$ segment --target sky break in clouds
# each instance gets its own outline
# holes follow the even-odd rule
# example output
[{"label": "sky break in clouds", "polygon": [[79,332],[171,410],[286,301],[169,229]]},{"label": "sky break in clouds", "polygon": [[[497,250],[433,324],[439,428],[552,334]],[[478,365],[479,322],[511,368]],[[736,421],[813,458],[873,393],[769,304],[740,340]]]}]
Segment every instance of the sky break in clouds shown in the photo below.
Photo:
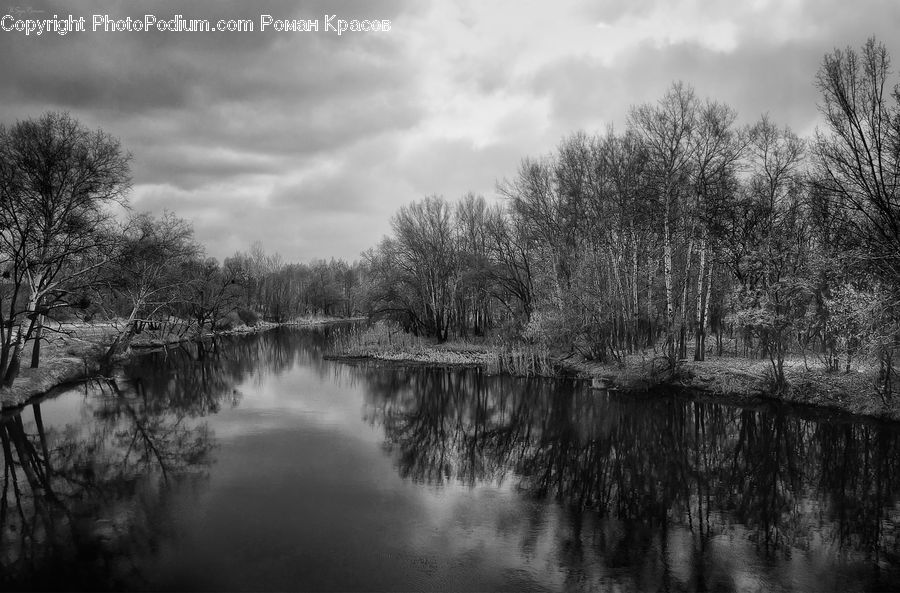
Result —
[{"label": "sky break in clouds", "polygon": [[[823,55],[836,47],[858,46],[874,34],[899,62],[900,2],[868,0],[853,4],[834,0],[669,1],[655,0],[525,2],[521,1],[435,0],[272,2],[58,2],[33,1],[14,18],[86,17],[88,31],[61,36],[0,31],[0,121],[7,124],[51,110],[66,110],[89,126],[113,133],[134,154],[132,208],[159,213],[168,209],[191,221],[210,255],[221,259],[259,240],[291,262],[336,256],[352,260],[389,231],[389,218],[400,206],[434,193],[453,199],[472,191],[496,200],[496,182],[513,176],[522,157],[549,153],[563,137],[575,131],[602,132],[610,125],[623,130],[630,105],[658,100],[673,81],[684,80],[700,94],[736,107],[742,122],[752,122],[762,114],[807,136],[818,123],[814,77]],[[91,32],[92,14],[138,18],[150,13],[158,18],[251,19],[257,28],[252,32]],[[322,30],[326,13],[342,19],[390,19],[391,31],[338,34]],[[320,32],[258,31],[263,13],[278,19],[319,19]]]}]

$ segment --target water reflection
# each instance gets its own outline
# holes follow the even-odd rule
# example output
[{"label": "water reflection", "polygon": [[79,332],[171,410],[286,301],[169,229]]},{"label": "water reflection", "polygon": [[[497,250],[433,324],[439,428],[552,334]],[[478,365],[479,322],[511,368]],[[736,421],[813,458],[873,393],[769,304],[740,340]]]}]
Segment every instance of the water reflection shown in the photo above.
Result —
[{"label": "water reflection", "polygon": [[[480,372],[340,364],[324,361],[330,329],[280,330],[156,352],[132,360],[111,378],[2,417],[3,491],[0,500],[0,589],[271,588],[405,589],[628,590],[899,590],[900,433],[896,424],[825,416],[781,406],[738,408],[669,395],[623,397],[592,392],[573,382],[487,376]],[[72,402],[60,419],[61,400]]]},{"label": "water reflection", "polygon": [[44,427],[41,403],[4,414],[0,420],[0,438],[3,448],[3,482],[0,509],[0,589],[134,588],[142,582],[140,564],[174,533],[170,506],[173,492],[202,485],[211,463],[216,438],[202,418],[239,404],[242,396],[237,386],[252,376],[259,380],[301,364],[326,372],[321,356],[329,335],[327,331],[270,332],[257,336],[243,336],[203,343],[191,343],[133,358],[111,378],[93,381],[80,388],[83,399],[78,416],[61,426]]},{"label": "water reflection", "polygon": [[573,574],[583,578],[585,554],[596,553],[602,571],[632,572],[631,582],[643,587],[706,589],[714,584],[735,588],[734,552],[750,544],[748,563],[770,561],[780,571],[796,554],[820,561],[874,567],[861,584],[866,590],[897,583],[900,474],[900,441],[896,425],[807,417],[777,406],[744,409],[694,401],[673,396],[633,398],[594,393],[563,381],[528,381],[484,376],[478,372],[417,371],[398,372],[370,369],[366,418],[383,427],[401,476],[436,485],[452,479],[468,484],[512,482],[521,492],[537,499],[553,498],[567,508],[571,519],[557,536],[566,543],[561,557]]},{"label": "water reflection", "polygon": [[148,404],[135,391],[123,391],[111,382],[106,388],[107,396],[92,401],[90,413],[94,421],[87,424],[44,429],[40,404],[3,418],[0,428],[4,454],[3,487],[0,515],[3,554],[0,560],[1,582],[10,588],[69,588],[87,585],[117,588],[135,572],[134,561],[151,551],[166,533],[167,486],[170,480],[201,479],[210,459],[212,436],[203,424],[186,423],[184,410],[163,410]]},{"label": "water reflection", "polygon": [[241,396],[236,387],[251,378],[258,384],[270,376],[282,374],[297,366],[314,369],[320,377],[336,371],[335,367],[322,359],[332,330],[326,326],[300,331],[282,329],[256,334],[231,336],[201,343],[185,342],[176,347],[147,354],[130,359],[123,368],[122,376],[131,380],[139,392],[152,395],[152,403],[161,408],[176,407],[193,416],[202,416],[218,412],[224,402],[233,407],[239,404]]}]

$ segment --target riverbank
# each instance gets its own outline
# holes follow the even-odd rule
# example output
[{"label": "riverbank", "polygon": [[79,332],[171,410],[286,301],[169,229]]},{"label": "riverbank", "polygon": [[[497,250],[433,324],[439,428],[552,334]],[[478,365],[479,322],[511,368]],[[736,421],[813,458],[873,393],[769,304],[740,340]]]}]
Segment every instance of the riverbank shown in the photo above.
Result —
[{"label": "riverbank", "polygon": [[[258,321],[252,325],[243,324],[227,329],[204,332],[199,338],[205,339],[220,336],[252,334],[280,327],[301,327],[323,325],[335,323],[343,323],[362,320],[366,318],[343,318],[327,316],[307,316],[283,322]],[[133,350],[141,351],[149,349],[155,349],[172,346],[180,343],[194,341],[199,337],[194,333],[171,333],[163,335],[152,332],[147,332],[134,337],[131,344]]]},{"label": "riverbank", "polygon": [[776,394],[772,388],[770,361],[763,359],[709,356],[705,361],[681,360],[676,371],[671,373],[662,359],[644,355],[630,355],[622,363],[599,363],[573,358],[558,361],[560,368],[592,382],[593,387],[632,392],[667,387],[735,400],[771,399],[793,403],[831,408],[853,414],[900,420],[900,407],[884,402],[876,391],[874,379],[876,370],[865,365],[855,367],[849,372],[827,372],[824,366],[817,361],[804,360],[799,357],[785,361],[786,389]]},{"label": "riverbank", "polygon": [[[22,406],[54,389],[93,377],[101,370],[100,362],[117,334],[119,325],[104,322],[91,324],[85,323],[72,323],[61,325],[57,332],[48,337],[42,348],[39,368],[30,368],[31,344],[25,349],[21,369],[12,386],[8,388],[0,388],[0,408],[5,409]],[[282,323],[260,321],[252,326],[243,325],[221,331],[205,332],[200,338],[256,333],[284,326],[312,326],[349,321],[342,318],[311,316],[296,319]],[[196,333],[161,333],[146,331],[133,338],[128,355],[136,355],[198,339]]]},{"label": "riverbank", "polygon": [[49,336],[41,348],[40,364],[38,368],[30,368],[31,344],[23,351],[22,366],[12,386],[0,388],[0,408],[5,409],[25,405],[30,400],[61,386],[79,381],[95,375],[100,371],[100,360],[114,337],[108,326],[74,328],[66,326],[61,333]]},{"label": "riverbank", "polygon": [[[783,393],[773,394],[770,388],[768,360],[712,356],[704,362],[682,361],[674,374],[670,372],[662,359],[650,352],[626,356],[621,362],[600,363],[575,356],[552,355],[541,347],[516,344],[501,344],[484,341],[458,341],[439,344],[400,332],[358,330],[350,330],[336,341],[335,350],[325,358],[346,361],[377,361],[388,364],[479,367],[490,373],[506,373],[519,376],[572,377],[590,382],[593,388],[629,392],[641,392],[661,388],[672,388],[733,401],[770,399],[835,409],[854,414],[900,420],[900,407],[882,401],[874,387],[875,368],[856,366],[848,373],[827,373],[819,363],[799,359],[786,361],[785,370],[788,387]],[[9,408],[21,406],[57,387],[89,378],[99,372],[101,358],[117,333],[113,324],[68,324],[43,347],[40,368],[22,368],[12,388],[0,388],[0,407]],[[253,326],[240,326],[224,331],[207,333],[203,337],[256,333],[284,326],[310,326],[353,321],[339,318],[309,317],[284,323],[260,322]],[[133,355],[197,339],[196,335],[162,335],[146,332],[135,337],[131,350]],[[29,348],[23,362],[26,366],[31,353]]]},{"label": "riverbank", "polygon": [[351,336],[328,357],[335,360],[350,361],[370,360],[390,364],[479,367],[490,373],[506,373],[523,376],[572,377],[589,382],[593,388],[635,393],[664,388],[675,389],[733,401],[755,401],[766,399],[830,408],[854,414],[900,421],[900,408],[891,401],[883,402],[875,388],[875,369],[864,364],[854,366],[849,373],[827,372],[819,361],[798,359],[785,360],[786,390],[774,394],[771,384],[769,360],[710,355],[706,361],[680,361],[675,372],[671,371],[663,359],[651,351],[625,356],[622,361],[603,363],[588,360],[576,355],[555,355],[534,346],[512,345],[462,341],[434,344],[424,339],[397,333],[374,332],[370,330],[361,335]]}]

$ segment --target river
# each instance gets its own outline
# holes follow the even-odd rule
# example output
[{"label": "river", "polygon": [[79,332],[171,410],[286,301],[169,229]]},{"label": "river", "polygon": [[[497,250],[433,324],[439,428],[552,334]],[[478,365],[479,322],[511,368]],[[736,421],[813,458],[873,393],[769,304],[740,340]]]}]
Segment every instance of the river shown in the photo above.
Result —
[{"label": "river", "polygon": [[745,408],[674,394],[617,395],[593,390],[577,382],[489,376],[474,369],[403,368],[324,361],[330,329],[284,329],[134,357],[115,376],[64,390],[16,414],[5,412],[0,428],[3,450],[1,589],[208,590],[386,590],[633,591],[666,590],[815,591],[900,590],[900,505],[900,425],[771,403]]}]

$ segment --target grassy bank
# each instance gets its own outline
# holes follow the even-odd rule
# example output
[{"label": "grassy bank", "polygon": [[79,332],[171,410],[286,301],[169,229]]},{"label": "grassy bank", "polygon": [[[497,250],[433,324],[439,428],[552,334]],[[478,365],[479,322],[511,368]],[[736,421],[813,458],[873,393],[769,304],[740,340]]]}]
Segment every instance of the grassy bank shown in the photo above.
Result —
[{"label": "grassy bank", "polygon": [[[787,389],[780,394],[772,394],[768,360],[712,356],[704,362],[682,361],[674,374],[653,351],[625,356],[618,362],[600,363],[572,355],[552,354],[541,346],[489,340],[457,340],[440,344],[378,324],[369,328],[356,324],[336,331],[330,358],[342,360],[363,359],[395,364],[479,367],[490,373],[520,376],[573,376],[590,382],[595,388],[639,392],[661,387],[675,387],[733,400],[753,400],[761,398],[776,398],[784,401],[828,407],[852,413],[900,420],[900,408],[891,401],[883,402],[874,388],[875,369],[859,363],[848,373],[828,373],[821,363],[797,358],[786,361]],[[40,368],[27,368],[31,348],[26,349],[22,370],[11,388],[0,389],[0,403],[4,408],[22,405],[60,385],[73,382],[95,375],[99,369],[99,361],[116,334],[115,324],[70,324],[63,327],[64,332],[50,335],[42,350]],[[144,332],[136,336],[132,346],[137,353],[197,338],[193,335]],[[306,317],[281,324],[261,322],[251,327],[241,326],[219,333],[233,334],[258,332],[285,325],[304,326],[346,321],[338,318]]]},{"label": "grassy bank", "polygon": [[788,402],[827,407],[855,414],[900,420],[900,407],[891,400],[884,402],[877,392],[874,383],[875,369],[863,365],[845,373],[827,372],[823,364],[798,358],[785,361],[786,388],[779,393],[773,392],[769,360],[713,356],[702,362],[689,360],[680,362],[674,373],[669,370],[662,359],[644,355],[631,355],[616,363],[598,363],[573,357],[559,362],[562,366],[580,377],[591,380],[596,387],[617,389],[623,391],[642,391],[665,386],[701,392],[709,395],[741,400],[771,398]]},{"label": "grassy bank", "polygon": [[99,362],[115,336],[115,330],[112,324],[67,324],[59,328],[59,333],[47,333],[41,347],[40,363],[38,368],[30,368],[32,343],[23,352],[22,367],[12,386],[7,388],[0,388],[0,407],[7,408],[23,405],[33,398],[40,396],[57,387],[93,376],[100,370]]},{"label": "grassy bank", "polygon": [[680,361],[674,373],[661,357],[652,351],[623,356],[620,361],[603,363],[587,360],[577,355],[551,353],[539,346],[479,340],[456,340],[438,344],[431,340],[407,334],[380,323],[370,328],[351,327],[335,341],[330,358],[340,360],[364,359],[396,364],[421,364],[437,366],[477,366],[491,373],[506,373],[518,376],[573,376],[590,382],[594,388],[628,392],[640,392],[663,387],[701,392],[705,395],[735,401],[756,400],[767,397],[795,403],[827,407],[851,413],[900,420],[900,407],[891,400],[883,401],[876,390],[874,380],[876,369],[860,362],[847,373],[827,372],[823,363],[798,357],[785,361],[786,389],[779,393],[773,393],[769,360],[729,356],[711,356],[703,362]]}]

